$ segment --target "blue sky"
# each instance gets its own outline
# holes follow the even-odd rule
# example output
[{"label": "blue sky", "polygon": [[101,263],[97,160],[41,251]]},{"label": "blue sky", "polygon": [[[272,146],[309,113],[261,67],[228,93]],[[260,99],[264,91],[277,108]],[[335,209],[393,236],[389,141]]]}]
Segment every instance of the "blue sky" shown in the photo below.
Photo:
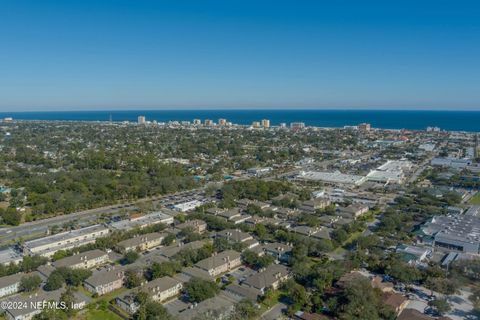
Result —
[{"label": "blue sky", "polygon": [[203,1],[83,0],[43,1],[2,0],[0,4],[0,111],[84,109],[115,109],[245,107],[397,108],[480,109],[480,4],[476,1],[449,0],[393,1],[289,1],[245,0]]}]

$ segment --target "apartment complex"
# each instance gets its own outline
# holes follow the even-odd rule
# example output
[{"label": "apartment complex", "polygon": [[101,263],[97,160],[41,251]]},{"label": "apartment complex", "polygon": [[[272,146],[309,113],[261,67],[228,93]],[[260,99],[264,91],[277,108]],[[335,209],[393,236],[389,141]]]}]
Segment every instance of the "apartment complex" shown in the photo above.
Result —
[{"label": "apartment complex", "polygon": [[221,274],[229,271],[241,265],[241,254],[233,250],[226,250],[211,257],[200,261],[195,265],[197,269],[198,268],[207,272],[211,277],[215,277]]},{"label": "apartment complex", "polygon": [[74,269],[88,269],[96,267],[107,263],[109,260],[108,254],[106,252],[96,249],[94,250],[88,251],[80,253],[76,253],[72,256],[64,258],[54,262],[53,264],[56,268],[61,267],[68,267]]},{"label": "apartment complex", "polygon": [[117,268],[113,267],[107,269],[92,276],[88,278],[84,281],[84,288],[93,294],[102,295],[106,294],[122,287],[124,279],[124,272],[123,268]]},{"label": "apartment complex", "polygon": [[120,252],[124,253],[132,251],[144,251],[161,245],[162,242],[166,235],[165,233],[149,233],[147,234],[141,235],[122,241],[117,244],[117,247]]},{"label": "apartment complex", "polygon": [[87,244],[95,242],[97,238],[105,236],[109,234],[109,229],[101,225],[94,225],[83,228],[60,233],[42,238],[25,242],[23,246],[24,254],[27,255],[38,255],[46,257],[51,257],[56,252],[60,250],[67,250]]},{"label": "apartment complex", "polygon": [[10,276],[5,276],[0,278],[0,297],[1,297],[13,294],[19,292],[20,288],[20,281],[24,274],[22,273],[17,273],[19,274],[8,275]]}]

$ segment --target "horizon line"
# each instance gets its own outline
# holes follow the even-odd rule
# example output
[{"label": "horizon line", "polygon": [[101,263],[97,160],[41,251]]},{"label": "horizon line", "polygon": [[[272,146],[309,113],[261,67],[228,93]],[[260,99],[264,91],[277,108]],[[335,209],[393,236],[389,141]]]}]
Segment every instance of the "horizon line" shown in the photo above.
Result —
[{"label": "horizon line", "polygon": [[20,113],[43,112],[117,112],[126,111],[131,112],[136,111],[140,112],[145,111],[225,111],[240,111],[244,110],[273,111],[305,110],[314,111],[438,111],[461,112],[480,112],[480,107],[470,108],[455,108],[403,107],[191,107],[180,107],[144,107],[140,108],[128,107],[96,109],[92,107],[80,108],[74,108],[65,110],[60,107],[45,107],[45,109],[38,109],[34,108],[25,110],[0,110],[0,113]]}]

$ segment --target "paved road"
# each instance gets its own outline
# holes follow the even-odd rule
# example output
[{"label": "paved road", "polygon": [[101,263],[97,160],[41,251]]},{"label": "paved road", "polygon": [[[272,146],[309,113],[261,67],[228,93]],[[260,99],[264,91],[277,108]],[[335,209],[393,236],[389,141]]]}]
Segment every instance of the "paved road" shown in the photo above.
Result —
[{"label": "paved road", "polygon": [[287,310],[287,306],[282,303],[278,303],[264,313],[261,317],[262,320],[274,320],[286,318],[285,317],[283,313],[284,310]]},{"label": "paved road", "polygon": [[[471,293],[465,290],[460,290],[458,294],[447,296],[447,299],[451,306],[452,310],[444,315],[454,320],[477,319],[477,317],[472,314],[473,306],[471,302],[468,298]],[[428,307],[428,298],[432,293],[436,297],[443,297],[443,295],[437,292],[433,292],[425,287],[413,285],[412,288],[416,290],[413,295],[414,298],[410,301],[407,307],[415,309],[423,313]]]},{"label": "paved road", "polygon": [[79,223],[93,223],[96,219],[102,215],[108,215],[116,213],[123,209],[128,211],[135,210],[140,203],[150,201],[155,205],[161,205],[166,206],[175,202],[180,201],[184,198],[190,198],[204,196],[204,189],[201,188],[168,195],[146,198],[139,200],[134,203],[127,203],[108,206],[77,212],[71,214],[58,216],[26,223],[16,227],[6,228],[0,229],[0,243],[6,244],[9,240],[17,240],[20,238],[32,237],[32,235],[41,235],[46,233],[51,226],[64,224],[72,221],[76,221]]},{"label": "paved road", "polygon": [[[468,298],[471,293],[463,289],[454,295],[446,296],[451,308],[453,309],[444,315],[454,320],[470,320],[479,319],[474,315],[472,314],[473,306],[471,302]],[[428,303],[432,294],[436,297],[443,297],[445,296],[437,292],[434,292],[422,286],[410,285],[412,289],[407,308],[415,309],[423,314],[428,308]],[[369,277],[374,276],[374,274],[366,270],[362,270],[361,273],[365,276]]]}]

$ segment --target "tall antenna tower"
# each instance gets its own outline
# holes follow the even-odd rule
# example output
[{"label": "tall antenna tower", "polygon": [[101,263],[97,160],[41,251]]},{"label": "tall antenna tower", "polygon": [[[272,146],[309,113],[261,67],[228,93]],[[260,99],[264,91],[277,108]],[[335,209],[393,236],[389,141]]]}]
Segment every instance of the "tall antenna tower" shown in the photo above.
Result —
[{"label": "tall antenna tower", "polygon": [[110,112],[109,117],[109,121],[111,124],[112,120],[112,115]]}]

